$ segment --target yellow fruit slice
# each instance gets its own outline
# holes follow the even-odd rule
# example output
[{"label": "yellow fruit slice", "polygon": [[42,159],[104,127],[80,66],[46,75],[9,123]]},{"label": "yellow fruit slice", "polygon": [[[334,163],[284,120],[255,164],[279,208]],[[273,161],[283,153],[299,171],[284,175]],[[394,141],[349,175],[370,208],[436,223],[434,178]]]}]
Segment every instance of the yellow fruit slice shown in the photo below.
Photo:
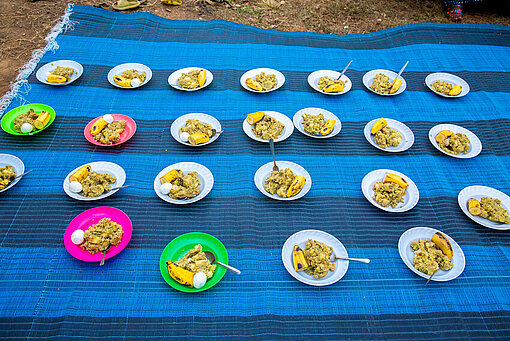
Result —
[{"label": "yellow fruit slice", "polygon": [[452,259],[453,255],[453,251],[452,247],[450,243],[442,233],[438,232],[436,232],[431,239],[438,248],[450,259]]},{"label": "yellow fruit slice", "polygon": [[251,125],[252,125],[262,120],[265,115],[266,114],[262,111],[257,111],[259,112],[252,113],[247,115],[247,122]]},{"label": "yellow fruit slice", "polygon": [[372,136],[382,129],[387,126],[387,122],[385,118],[381,118],[376,121],[376,123],[372,126],[371,131]]},{"label": "yellow fruit slice", "polygon": [[205,70],[201,70],[198,76],[198,80],[199,84],[200,87],[204,85],[206,81],[206,72]]}]

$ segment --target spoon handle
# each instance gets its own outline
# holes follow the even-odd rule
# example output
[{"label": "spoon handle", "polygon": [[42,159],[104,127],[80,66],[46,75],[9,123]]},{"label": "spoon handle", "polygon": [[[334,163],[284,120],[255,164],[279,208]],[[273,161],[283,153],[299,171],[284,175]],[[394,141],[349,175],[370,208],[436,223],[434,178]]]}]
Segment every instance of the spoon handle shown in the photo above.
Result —
[{"label": "spoon handle", "polygon": [[113,188],[110,190],[117,190],[122,188],[126,188],[132,186],[132,184],[128,185],[126,185],[118,187]]},{"label": "spoon handle", "polygon": [[354,261],[365,263],[367,264],[370,263],[370,259],[360,258],[346,258],[336,257],[335,259],[345,260]]},{"label": "spoon handle", "polygon": [[228,265],[222,263],[218,261],[216,261],[214,262],[233,272],[239,275],[241,274],[241,271],[235,268]]},{"label": "spoon handle", "polygon": [[15,179],[23,176],[33,171],[34,170],[30,170],[28,171],[16,176]]},{"label": "spoon handle", "polygon": [[396,79],[398,79],[408,64],[409,62],[408,60],[402,68],[397,75]]},{"label": "spoon handle", "polygon": [[340,75],[337,79],[338,80],[342,79],[341,78],[349,67],[353,61],[352,59],[348,64],[343,70]]},{"label": "spoon handle", "polygon": [[270,145],[270,149],[272,154],[274,165],[276,167],[275,157],[274,144],[274,140],[271,138],[269,141]]},{"label": "spoon handle", "polygon": [[105,261],[105,258],[106,252],[107,251],[103,252],[102,261],[101,259],[100,266],[103,266]]}]

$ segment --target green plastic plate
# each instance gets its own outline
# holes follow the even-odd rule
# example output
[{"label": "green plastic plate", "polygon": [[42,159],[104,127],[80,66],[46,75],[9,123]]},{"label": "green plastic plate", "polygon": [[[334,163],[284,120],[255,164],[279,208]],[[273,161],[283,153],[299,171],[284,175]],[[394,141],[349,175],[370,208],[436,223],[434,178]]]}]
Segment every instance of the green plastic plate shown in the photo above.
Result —
[{"label": "green plastic plate", "polygon": [[228,264],[228,254],[226,248],[218,239],[211,235],[205,233],[195,232],[190,232],[177,237],[168,244],[163,251],[160,258],[160,271],[165,281],[173,288],[180,291],[193,293],[206,290],[212,287],[222,279],[226,271],[227,270],[218,264],[212,278],[207,281],[204,287],[197,289],[188,287],[177,282],[169,275],[166,263],[169,260],[176,261],[188,251],[194,248],[195,244],[201,244],[204,251],[210,251],[215,254],[216,259],[224,264]]},{"label": "green plastic plate", "polygon": [[[30,135],[38,133],[42,131],[52,124],[56,117],[55,110],[51,107],[47,105],[41,104],[28,104],[13,109],[3,115],[0,123],[3,130],[8,133],[14,135]],[[50,120],[46,126],[39,130],[34,130],[30,133],[23,133],[17,132],[14,128],[13,120],[23,113],[27,112],[32,107],[37,114],[45,110],[50,114]]]}]

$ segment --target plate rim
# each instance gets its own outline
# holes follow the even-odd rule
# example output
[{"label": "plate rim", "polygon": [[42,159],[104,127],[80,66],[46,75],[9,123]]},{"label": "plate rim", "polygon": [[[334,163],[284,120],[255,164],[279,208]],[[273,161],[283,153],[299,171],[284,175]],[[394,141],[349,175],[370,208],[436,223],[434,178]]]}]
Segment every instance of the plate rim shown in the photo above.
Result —
[{"label": "plate rim", "polygon": [[[151,80],[152,76],[152,71],[150,67],[141,63],[136,63],[127,62],[129,63],[125,63],[119,64],[110,69],[107,75],[107,79],[110,84],[118,88],[130,90],[139,88],[145,85]],[[123,87],[117,84],[113,81],[113,76],[118,75],[115,73],[116,69],[122,69],[121,66],[125,66],[128,65],[132,65],[133,69],[137,66],[148,69],[142,71],[146,71],[147,75],[146,76],[146,80],[141,84],[137,86],[133,87]]]},{"label": "plate rim", "polygon": [[344,84],[346,84],[344,78],[344,77],[349,81],[349,85],[345,85],[343,91],[334,93],[327,93],[315,87],[314,81],[313,83],[312,81],[313,75],[317,73],[322,72],[330,73],[333,75],[337,74],[335,75],[337,76],[332,76],[337,78],[340,74],[340,72],[332,70],[315,70],[308,75],[307,79],[309,86],[317,92],[327,95],[334,96],[342,95],[348,92],[352,89],[352,82],[350,78],[344,73],[344,74],[340,80],[344,80]]},{"label": "plate rim", "polygon": [[120,182],[115,186],[123,186],[127,177],[124,169],[119,165],[115,163],[108,161],[95,161],[93,162],[85,163],[69,172],[64,179],[63,184],[63,188],[65,193],[71,198],[75,200],[82,201],[94,201],[103,199],[115,194],[117,190],[113,191],[111,190],[108,192],[97,197],[85,197],[80,195],[80,197],[74,197],[74,193],[69,190],[69,182],[70,184],[69,178],[72,174],[82,167],[87,165],[91,165],[91,172],[93,169],[93,164],[99,164],[97,163],[113,165],[113,167],[118,167],[123,177],[122,181],[117,181],[117,177],[115,182]]},{"label": "plate rim", "polygon": [[[203,89],[212,83],[214,79],[212,72],[205,68],[195,67],[187,67],[176,70],[169,75],[167,79],[168,84],[173,88],[177,90],[185,91],[190,92],[201,90]],[[204,85],[200,87],[200,86],[194,89],[186,89],[181,87],[176,84],[172,84],[170,81],[173,75],[179,72],[188,72],[195,69],[199,69],[202,70],[202,69],[206,71],[206,81]],[[189,70],[190,71],[185,71],[185,70]]]},{"label": "plate rim", "polygon": [[[273,162],[269,162],[260,166],[257,170],[254,175],[254,181],[255,185],[259,191],[266,196],[274,200],[283,201],[291,201],[299,199],[305,196],[311,189],[312,184],[312,180],[311,176],[305,168],[298,164],[294,162],[282,160],[277,161],[281,164],[284,163],[289,164],[299,169],[299,168],[303,170],[303,174],[299,174],[304,176],[306,180],[309,184],[309,186],[306,186],[306,190],[304,192],[303,190],[294,196],[289,198],[281,198],[276,194],[272,195],[264,190],[262,184],[260,188],[257,182],[257,174],[261,173],[263,168],[268,167],[272,167]],[[281,169],[285,167],[280,167]],[[288,166],[284,168],[289,168]]]},{"label": "plate rim", "polygon": [[[439,232],[443,234],[450,242],[455,249],[455,245],[461,253],[462,264],[462,268],[458,274],[451,278],[444,279],[435,277],[430,278],[431,281],[442,282],[446,282],[455,279],[460,276],[463,272],[465,268],[466,262],[465,256],[463,251],[459,244],[451,237],[447,234],[443,232],[433,228],[424,226],[415,226],[404,231],[399,238],[397,245],[398,250],[401,258],[404,264],[413,272],[422,278],[429,279],[430,276],[425,274],[414,268],[414,266],[407,264],[406,259],[403,254],[404,252],[404,248],[409,246],[403,245],[403,237],[408,233],[413,230],[420,229],[427,229],[432,231],[430,232]],[[422,238],[427,238],[426,236]]]},{"label": "plate rim", "polygon": [[[285,118],[279,119],[279,121],[283,121],[287,120],[287,125],[283,122],[285,130],[290,130],[287,137],[283,132],[278,139],[273,139],[274,143],[280,142],[285,140],[293,134],[294,130],[294,124],[292,120],[286,115],[280,112],[268,110],[259,110],[270,116],[273,115],[267,113],[275,113]],[[243,130],[248,137],[255,141],[265,143],[269,143],[269,140],[264,140],[258,137],[254,134],[252,130],[252,126],[247,121],[247,116],[243,121]]]},{"label": "plate rim", "polygon": [[[260,68],[256,68],[249,70],[248,70],[242,74],[239,80],[241,85],[244,89],[254,93],[268,93],[277,90],[282,87],[285,83],[286,79],[283,73],[278,70],[270,68],[262,67],[258,67]],[[280,83],[282,84],[277,84],[276,87],[269,90],[263,91],[258,91],[250,88],[243,82],[243,78],[249,78],[248,74],[253,72],[257,72],[258,70],[258,73],[263,72],[267,73],[268,72],[272,72],[283,78],[283,82]]]},{"label": "plate rim", "polygon": [[[0,123],[1,128],[7,133],[12,135],[23,136],[31,136],[41,132],[48,128],[56,119],[56,112],[54,108],[46,104],[38,103],[31,103],[16,107],[6,112],[1,116]],[[28,108],[32,106],[37,106],[35,105],[46,107],[50,109],[42,109],[47,111],[50,115],[50,120],[47,125],[40,129],[33,132],[27,133],[20,133],[16,131],[8,131],[3,125],[10,125],[14,119],[22,114],[20,114],[8,121],[7,119],[12,111],[27,107]]]},{"label": "plate rim", "polygon": [[[174,137],[173,130],[174,124],[180,119],[184,118],[184,117],[188,116],[192,119],[194,117],[190,115],[200,115],[207,116],[219,126],[219,131],[223,130],[221,124],[218,119],[211,115],[203,113],[187,113],[189,114],[184,114],[174,119],[170,127],[170,135],[178,142],[186,146],[195,147],[201,147],[212,143],[217,140],[220,136],[220,134],[216,134],[216,135],[212,137],[205,143],[194,145],[190,144],[192,143],[187,143],[183,141],[179,138],[175,136]],[[176,129],[180,129],[180,127]]]},{"label": "plate rim", "polygon": [[[178,162],[165,167],[158,172],[154,179],[153,183],[153,187],[154,191],[158,197],[164,201],[172,204],[181,205],[191,204],[201,200],[205,198],[211,191],[213,187],[214,183],[214,177],[212,172],[205,166],[201,164],[196,162],[192,162],[182,161],[183,162]],[[155,187],[158,182],[160,177],[165,170],[170,169],[176,167],[183,167],[179,164],[185,164],[191,166],[197,166],[202,167],[206,175],[210,177],[211,181],[210,186],[207,182],[207,186],[204,186],[200,193],[195,197],[191,199],[185,200],[179,200],[170,198],[168,195],[164,195]]]},{"label": "plate rim", "polygon": [[[90,133],[90,127],[98,120],[104,116],[100,116],[93,119],[85,126],[84,131],[84,136],[88,142],[98,146],[105,147],[111,147],[118,146],[128,141],[133,137],[135,133],[137,128],[136,123],[132,118],[126,115],[122,114],[110,114],[115,118],[123,119],[129,121],[132,125],[133,129],[131,134],[125,140],[121,142],[120,141],[114,144],[110,145],[102,144],[94,139]],[[120,135],[124,134],[123,131]]]},{"label": "plate rim", "polygon": [[[297,111],[294,115],[292,119],[294,125],[297,130],[304,135],[312,138],[321,139],[331,138],[337,135],[341,132],[342,126],[341,120],[334,114],[328,110],[316,107],[306,107],[308,108],[303,108]],[[299,113],[305,110],[310,110],[310,109],[319,111],[323,111],[328,113],[328,115],[332,116],[335,121],[335,127],[331,133],[327,135],[323,136],[314,136],[306,133],[302,127],[302,116],[299,115]],[[338,124],[339,129],[335,132],[337,126]]]},{"label": "plate rim", "polygon": [[[457,201],[462,212],[469,218],[474,222],[485,227],[495,230],[503,231],[510,230],[510,223],[504,224],[499,224],[504,227],[501,228],[493,224],[497,224],[487,219],[480,218],[484,220],[479,221],[474,218],[469,212],[466,208],[467,201],[461,202],[462,197],[467,191],[477,189],[485,189],[490,191],[494,191],[494,192],[502,197],[507,201],[510,202],[510,197],[503,192],[494,188],[486,186],[480,185],[471,185],[462,189],[459,193],[457,197]],[[503,203],[503,200],[499,197],[495,199],[500,199]],[[507,212],[510,208],[508,206]]]},{"label": "plate rim", "polygon": [[[428,137],[431,144],[438,150],[444,154],[448,156],[460,159],[468,159],[473,158],[479,155],[483,149],[482,143],[478,136],[471,131],[461,126],[449,123],[441,123],[433,126],[428,132]],[[443,150],[438,146],[434,136],[432,136],[432,130],[433,130],[441,126],[446,126],[442,130],[446,129],[456,132],[464,133],[469,138],[471,146],[470,153],[473,149],[472,137],[474,137],[474,140],[478,142],[480,149],[474,152],[474,155],[463,154],[459,154],[455,155],[449,153]],[[453,129],[450,127],[454,127]]]},{"label": "plate rim", "polygon": [[369,75],[370,74],[374,72],[381,73],[383,73],[391,79],[391,77],[396,78],[396,77],[398,73],[394,72],[390,70],[382,69],[373,69],[375,70],[370,70],[365,73],[362,78],[362,82],[367,89],[373,93],[382,96],[394,96],[398,95],[402,93],[406,90],[407,86],[407,83],[402,75],[398,76],[402,80],[402,84],[400,87],[395,93],[391,94],[382,94],[375,91],[371,89],[369,84],[368,83],[370,79],[368,79]]},{"label": "plate rim", "polygon": [[[12,158],[20,163],[21,167],[21,173],[20,173],[16,175],[23,174],[25,170],[25,166],[22,160],[16,156],[11,154],[4,153],[0,153],[0,161],[3,157]],[[8,186],[7,186],[3,189],[0,190],[0,193],[4,192],[13,187],[20,181],[22,177],[14,179]]]},{"label": "plate rim", "polygon": [[[411,210],[418,204],[419,200],[419,190],[417,186],[411,178],[403,173],[394,170],[388,169],[376,169],[371,171],[365,175],[363,179],[361,184],[363,195],[365,196],[366,200],[370,202],[374,206],[382,210],[392,213],[403,213]],[[368,181],[368,176],[379,172],[384,173],[391,172],[389,173],[394,173],[400,176],[403,176],[409,184],[409,187],[414,187],[416,191],[416,198],[413,203],[411,207],[407,208],[402,207],[400,208],[383,207],[376,203],[374,199],[369,196],[368,193],[371,189],[368,189],[367,193],[364,192],[365,185]],[[410,193],[409,198],[410,200]]]},{"label": "plate rim", "polygon": [[[40,82],[47,85],[58,86],[63,86],[71,84],[79,78],[80,78],[83,73],[84,69],[82,65],[78,62],[73,60],[65,59],[67,60],[59,60],[51,62],[49,62],[45,64],[40,67],[39,68],[36,73],[36,79]],[[69,81],[64,83],[50,83],[42,77],[42,73],[41,69],[45,68],[46,66],[55,63],[59,63],[57,62],[61,62],[74,63],[77,67],[79,71],[80,72],[76,72],[77,76]]]},{"label": "plate rim", "polygon": [[[292,238],[295,238],[301,234],[305,235],[311,233],[316,233],[325,235],[331,238],[339,244],[343,249],[345,253],[345,257],[349,257],[348,252],[345,246],[334,236],[322,230],[310,229],[305,230],[297,231],[287,238],[282,247],[281,254],[283,264],[288,273],[297,280],[302,283],[312,286],[321,287],[330,285],[334,284],[344,277],[348,270],[349,266],[349,261],[344,261],[345,266],[345,270],[340,274],[338,278],[328,282],[322,283],[313,283],[311,280],[307,281],[302,278],[298,277],[295,273],[294,269],[289,269],[287,263],[285,259],[289,256],[285,254],[286,249],[290,250],[293,248],[288,246]],[[341,254],[337,254],[337,256],[342,256]]]},{"label": "plate rim", "polygon": [[379,118],[377,118],[370,121],[365,125],[364,130],[364,135],[366,139],[371,145],[380,150],[387,152],[393,153],[397,153],[406,151],[411,148],[414,144],[415,140],[414,134],[410,128],[404,123],[394,119],[385,118],[389,127],[390,123],[392,124],[399,124],[405,128],[410,134],[412,138],[411,143],[407,142],[408,146],[403,149],[399,150],[388,150],[388,148],[397,148],[395,147],[389,147],[385,149],[378,146],[373,140],[371,132],[370,133],[371,128]]}]

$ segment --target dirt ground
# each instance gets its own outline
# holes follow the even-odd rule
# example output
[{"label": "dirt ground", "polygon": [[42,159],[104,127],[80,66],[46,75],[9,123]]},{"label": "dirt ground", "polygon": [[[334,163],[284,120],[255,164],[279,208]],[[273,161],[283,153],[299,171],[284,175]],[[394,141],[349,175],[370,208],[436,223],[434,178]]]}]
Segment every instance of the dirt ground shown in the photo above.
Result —
[{"label": "dirt ground", "polygon": [[[233,7],[223,4],[211,5],[202,0],[182,0],[182,6],[170,6],[162,4],[160,0],[149,0],[140,7],[126,12],[150,12],[165,18],[180,20],[188,19],[203,20],[226,20],[272,30],[317,32],[332,34],[366,33],[400,25],[423,22],[451,23],[445,14],[445,9],[441,0],[265,0],[229,0]],[[19,68],[31,58],[32,51],[45,45],[44,39],[59,18],[65,11],[68,1],[64,0],[44,0],[32,2],[27,0],[0,0],[0,52],[2,63],[0,70],[0,98],[8,90],[9,84],[16,76]],[[464,5],[464,23],[484,23],[510,25],[510,0],[487,0],[483,2]],[[72,3],[86,5],[112,4],[113,0],[76,0]]]}]

